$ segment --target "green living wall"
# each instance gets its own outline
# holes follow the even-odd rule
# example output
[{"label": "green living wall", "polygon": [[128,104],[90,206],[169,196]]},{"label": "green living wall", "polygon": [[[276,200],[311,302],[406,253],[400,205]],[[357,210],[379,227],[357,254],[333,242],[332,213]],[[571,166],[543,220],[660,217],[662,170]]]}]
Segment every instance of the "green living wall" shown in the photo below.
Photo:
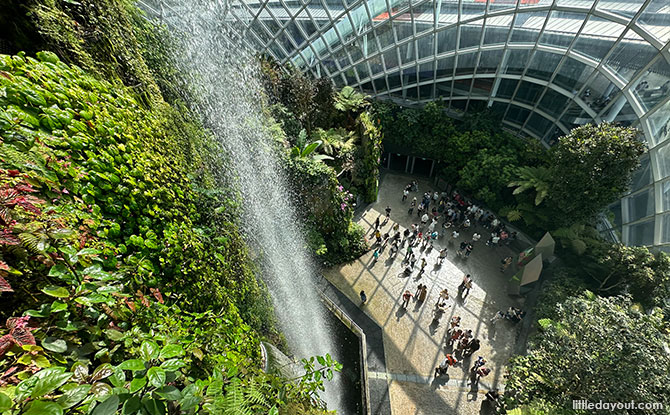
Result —
[{"label": "green living wall", "polygon": [[374,106],[375,117],[379,119],[384,137],[384,144],[388,151],[435,159],[439,162],[437,174],[449,183],[497,212],[506,206],[514,203],[513,191],[506,186],[515,176],[515,170],[520,166],[534,166],[543,164],[547,156],[538,141],[521,139],[503,131],[493,115],[489,113],[470,115],[461,121],[451,119],[446,115],[444,106],[439,102],[429,103],[421,108],[404,108],[392,103],[378,101]]},{"label": "green living wall", "polygon": [[367,249],[362,228],[352,221],[357,199],[361,203],[374,202],[377,197],[382,134],[378,123],[374,121],[367,98],[346,87],[339,91],[333,89],[331,81],[324,79],[313,80],[293,67],[285,68],[281,67],[271,60],[262,60],[262,75],[269,104],[268,111],[278,124],[273,129],[283,163],[295,192],[293,201],[306,225],[309,246],[321,263],[329,266],[357,258]]},{"label": "green living wall", "polygon": [[260,371],[260,340],[265,339],[281,345],[268,298],[237,225],[237,201],[234,192],[210,174],[219,162],[203,156],[216,150],[212,139],[182,104],[179,77],[170,69],[169,45],[130,3],[114,0],[70,2],[43,1],[9,2],[0,17],[10,30],[12,45],[32,50],[44,48],[56,51],[0,57],[0,290],[3,300],[0,339],[0,412],[12,414],[111,414],[122,409],[124,413],[322,413],[317,395],[324,378],[340,366],[327,358],[307,364],[306,375],[292,381]]}]

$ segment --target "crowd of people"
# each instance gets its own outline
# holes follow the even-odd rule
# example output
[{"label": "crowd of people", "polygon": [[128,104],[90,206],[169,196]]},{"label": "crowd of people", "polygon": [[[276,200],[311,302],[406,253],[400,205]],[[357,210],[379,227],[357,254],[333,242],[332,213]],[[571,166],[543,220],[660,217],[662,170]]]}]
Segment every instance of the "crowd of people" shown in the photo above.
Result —
[{"label": "crowd of people", "polygon": [[[497,247],[511,244],[517,237],[517,233],[507,229],[505,224],[493,214],[463,197],[458,191],[448,192],[429,191],[418,197],[412,197],[410,193],[419,191],[417,182],[410,182],[403,190],[401,202],[409,204],[407,212],[410,216],[416,214],[417,218],[408,229],[401,229],[399,224],[391,220],[392,207],[386,206],[384,215],[378,216],[373,224],[374,231],[373,258],[370,266],[374,266],[381,255],[388,250],[387,266],[391,266],[398,256],[402,256],[403,276],[407,277],[414,276],[417,282],[424,277],[429,264],[429,255],[434,248],[434,241],[444,238],[433,269],[439,270],[447,257],[449,249],[453,247],[457,256],[463,259],[469,258],[477,246]],[[446,374],[449,367],[461,364],[480,349],[480,340],[474,337],[472,329],[460,329],[461,316],[454,316],[450,321],[445,339],[448,352],[442,362],[435,370],[435,376]],[[421,281],[413,294],[408,288],[401,294],[401,308],[406,309],[413,298],[418,306],[425,303],[428,296],[428,286]],[[444,288],[440,293],[432,311],[434,326],[439,326],[442,317],[450,307],[448,290]],[[483,356],[478,356],[470,370],[473,383],[491,373]],[[520,321],[525,313],[511,306],[507,312],[498,312],[491,320],[491,324],[502,318],[515,322]],[[472,275],[466,274],[458,287],[457,298],[463,301],[468,297],[473,285]],[[504,273],[513,263],[513,256],[506,256],[501,261],[500,271]],[[362,304],[368,299],[361,291]]]}]

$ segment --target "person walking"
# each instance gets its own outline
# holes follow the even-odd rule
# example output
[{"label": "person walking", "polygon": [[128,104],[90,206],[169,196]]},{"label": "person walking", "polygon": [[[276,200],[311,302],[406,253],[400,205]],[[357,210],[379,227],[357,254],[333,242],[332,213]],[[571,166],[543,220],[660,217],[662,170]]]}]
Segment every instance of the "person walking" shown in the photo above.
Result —
[{"label": "person walking", "polygon": [[403,203],[406,200],[409,194],[409,191],[406,187],[403,192],[402,201]]},{"label": "person walking", "polygon": [[374,266],[378,259],[380,254],[380,250],[378,247],[373,253],[373,260],[371,264],[371,266]]},{"label": "person walking", "polygon": [[465,256],[466,258],[469,257],[473,249],[473,245],[470,243],[468,243],[465,250]]},{"label": "person walking", "polygon": [[403,247],[405,242],[409,236],[410,235],[410,231],[409,229],[405,229],[403,232],[403,237],[401,241],[401,247]]},{"label": "person walking", "polygon": [[405,261],[406,262],[410,256],[411,256],[413,251],[413,247],[410,245],[409,244],[403,261]]},{"label": "person walking", "polygon": [[423,284],[419,284],[417,287],[416,291],[414,295],[417,299],[420,294],[423,288]]},{"label": "person walking", "polygon": [[459,294],[462,299],[465,299],[469,293],[472,286],[472,279],[470,274],[468,274],[464,276],[462,281],[458,288],[458,290]]},{"label": "person walking", "polygon": [[380,223],[380,217],[378,216],[375,221],[374,224],[374,228],[376,232],[379,227]]},{"label": "person walking", "polygon": [[403,299],[402,308],[406,308],[409,303],[410,299],[414,296],[412,294],[409,290],[405,290],[405,291],[402,297]]},{"label": "person walking", "polygon": [[390,206],[388,204],[385,210],[387,219],[388,218],[390,217],[391,210],[392,210]]},{"label": "person walking", "polygon": [[427,286],[424,284],[422,287],[421,291],[419,294],[418,301],[422,303],[425,301],[427,294]]},{"label": "person walking", "polygon": [[364,290],[361,290],[359,294],[361,301],[362,305],[363,305],[367,302],[367,298],[366,294]]},{"label": "person walking", "polygon": [[426,257],[422,258],[421,259],[421,263],[420,270],[417,276],[417,278],[420,278],[422,275],[424,273],[427,262],[425,258]]},{"label": "person walking", "polygon": [[398,233],[399,231],[399,223],[395,223],[392,228],[395,233]]},{"label": "person walking", "polygon": [[408,210],[408,214],[411,215],[412,215],[413,211],[416,206],[417,201],[416,197],[414,197],[410,204],[410,206]]}]

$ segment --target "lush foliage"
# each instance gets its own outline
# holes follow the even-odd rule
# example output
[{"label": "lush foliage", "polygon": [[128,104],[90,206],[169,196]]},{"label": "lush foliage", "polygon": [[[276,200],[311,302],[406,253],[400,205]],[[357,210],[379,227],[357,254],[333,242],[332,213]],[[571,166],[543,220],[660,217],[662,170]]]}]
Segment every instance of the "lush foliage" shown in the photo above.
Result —
[{"label": "lush foliage", "polygon": [[[304,382],[289,383],[259,371],[259,331],[272,334],[271,310],[256,280],[242,240],[233,222],[234,204],[202,190],[203,180],[187,177],[188,166],[199,161],[189,150],[196,143],[175,128],[171,107],[155,102],[153,111],[143,108],[131,94],[58,61],[56,56],[47,52],[38,54],[40,61],[22,56],[0,56],[0,82],[4,93],[0,101],[2,173],[0,184],[0,290],[6,298],[1,311],[6,323],[0,341],[2,404],[13,413],[114,413],[121,405],[127,413],[186,412],[220,413],[236,403],[256,414],[313,401],[320,380],[307,373]],[[203,215],[197,206],[216,207],[214,216]],[[244,384],[243,400],[236,399]]]},{"label": "lush foliage", "polygon": [[547,201],[556,213],[556,220],[563,224],[570,224],[590,219],[620,197],[628,188],[632,172],[639,166],[639,157],[644,153],[644,144],[637,140],[639,131],[631,128],[614,126],[608,123],[603,123],[596,126],[590,124],[576,128],[566,136],[560,138],[558,144],[551,148],[550,167],[550,188]]},{"label": "lush foliage", "polygon": [[294,68],[283,70],[270,60],[264,60],[261,67],[271,115],[279,122],[279,131],[275,128],[273,132],[285,155],[284,164],[296,192],[294,202],[307,225],[307,239],[310,247],[322,263],[329,264],[341,263],[359,257],[366,249],[363,231],[351,221],[358,195],[366,202],[376,201],[381,151],[381,133],[367,110],[369,104],[365,96],[348,87],[336,92],[328,80],[312,80]]},{"label": "lush foliage", "polygon": [[461,122],[450,119],[444,111],[444,107],[439,103],[430,103],[419,109],[411,108],[401,108],[394,104],[379,102],[374,105],[375,115],[379,118],[384,137],[384,145],[389,151],[431,158],[439,162],[438,173],[444,179],[496,211],[514,202],[511,189],[507,188],[508,183],[515,178],[515,170],[522,166],[535,166],[544,163],[545,153],[535,140],[525,140],[514,137],[495,125],[495,117],[490,113],[477,114]]},{"label": "lush foliage", "polygon": [[[549,152],[549,162],[547,166],[533,168],[523,167],[518,170],[519,179],[509,184],[515,188],[515,195],[529,190],[535,193],[535,209],[543,211],[546,219],[545,227],[565,227],[590,221],[610,204],[617,200],[627,189],[632,172],[639,166],[639,157],[644,153],[644,144],[636,139],[639,133],[636,129],[615,126],[606,122],[597,126],[587,125],[576,128],[566,136],[560,138],[558,143]],[[528,198],[520,197],[521,203],[525,202]]]},{"label": "lush foliage", "polygon": [[[601,400],[608,402],[662,402],[666,408],[670,405],[668,390],[670,367],[670,357],[667,352],[668,328],[659,312],[644,314],[637,311],[626,297],[601,298],[587,292],[584,296],[567,300],[559,306],[555,318],[539,320],[542,329],[528,355],[515,357],[509,373],[507,392],[513,399],[513,404],[526,404],[536,401],[544,401],[558,408],[571,408],[573,399],[585,399],[595,403]],[[631,411],[624,413],[643,413]]]}]

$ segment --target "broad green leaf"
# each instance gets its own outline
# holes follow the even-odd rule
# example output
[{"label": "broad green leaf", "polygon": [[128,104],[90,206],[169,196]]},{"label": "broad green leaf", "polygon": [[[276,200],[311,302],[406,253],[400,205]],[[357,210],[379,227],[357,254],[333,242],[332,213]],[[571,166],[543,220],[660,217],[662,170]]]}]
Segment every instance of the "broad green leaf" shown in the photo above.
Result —
[{"label": "broad green leaf", "polygon": [[268,415],[279,415],[279,412],[277,407],[275,404],[270,410]]},{"label": "broad green leaf", "polygon": [[168,344],[163,347],[160,352],[159,357],[162,359],[169,359],[175,357],[184,355],[184,351],[181,345],[173,344]]},{"label": "broad green leaf", "polygon": [[43,347],[47,350],[52,351],[58,353],[64,353],[67,349],[67,344],[64,340],[53,337],[47,337],[41,342]]},{"label": "broad green leaf", "polygon": [[49,277],[60,278],[61,278],[65,276],[69,277],[67,278],[68,280],[70,276],[70,272],[66,265],[65,265],[61,263],[55,265],[50,269],[49,273]]},{"label": "broad green leaf", "polygon": [[22,414],[25,415],[63,415],[63,409],[57,404],[53,402],[37,401],[33,401],[27,411]]},{"label": "broad green leaf", "polygon": [[140,356],[147,362],[157,358],[159,353],[159,347],[157,343],[152,341],[146,341],[146,340],[142,342],[140,349]]},{"label": "broad green leaf", "polygon": [[180,359],[176,358],[174,359],[170,359],[163,362],[160,366],[161,367],[166,370],[172,372],[176,371],[180,368],[186,366],[186,365],[187,364]]},{"label": "broad green leaf", "polygon": [[145,397],[142,401],[143,406],[146,411],[151,415],[165,415],[166,411],[165,406],[162,401],[154,399],[147,398]]},{"label": "broad green leaf", "polygon": [[12,400],[6,395],[2,393],[0,393],[0,412],[3,412],[11,408],[12,404]]},{"label": "broad green leaf", "polygon": [[165,370],[159,367],[151,367],[147,373],[147,377],[152,386],[159,388],[165,384],[166,376]]},{"label": "broad green leaf", "polygon": [[96,368],[92,374],[91,377],[91,381],[98,381],[106,378],[110,376],[114,373],[114,369],[112,365],[108,363],[104,363]]},{"label": "broad green leaf", "polygon": [[51,304],[51,312],[54,313],[55,313],[66,310],[67,308],[67,304],[63,302],[56,300]]},{"label": "broad green leaf", "polygon": [[112,393],[112,387],[105,383],[99,382],[97,382],[92,385],[90,392],[98,398],[103,398],[103,397]]},{"label": "broad green leaf", "polygon": [[184,396],[180,401],[180,407],[183,411],[187,411],[195,407],[201,402],[201,398],[191,395],[187,395],[189,396]]},{"label": "broad green leaf", "polygon": [[84,248],[77,252],[76,256],[91,255],[97,255],[101,253],[101,251],[97,249],[89,248]]},{"label": "broad green leaf", "polygon": [[169,400],[176,401],[181,399],[182,395],[178,388],[171,386],[166,386],[162,388],[155,391],[156,394],[164,399]]},{"label": "broad green leaf", "polygon": [[109,379],[112,384],[116,387],[121,387],[125,384],[126,378],[125,373],[121,368],[117,367],[113,369],[113,373],[110,377]]},{"label": "broad green leaf", "polygon": [[139,359],[131,359],[125,361],[121,363],[118,367],[125,370],[137,371],[144,370],[145,368],[143,360]]},{"label": "broad green leaf", "polygon": [[45,369],[41,372],[45,372],[40,377],[30,395],[33,398],[37,398],[46,395],[63,384],[72,377],[73,373],[63,373],[64,368],[54,368],[50,369]]},{"label": "broad green leaf", "polygon": [[69,408],[76,405],[84,399],[87,395],[92,386],[89,385],[79,385],[67,391],[59,398],[57,402],[65,409]]},{"label": "broad green leaf", "polygon": [[104,331],[105,335],[111,340],[114,341],[118,341],[122,339],[124,337],[124,333],[114,329],[108,329]]},{"label": "broad green leaf", "polygon": [[123,412],[122,410],[123,415],[129,415],[137,413],[140,410],[141,406],[141,402],[139,396],[132,396],[124,403],[123,408]]},{"label": "broad green leaf", "polygon": [[56,297],[59,298],[65,298],[70,296],[69,292],[66,288],[54,286],[50,286],[43,288],[41,291],[50,296]]},{"label": "broad green leaf", "polygon": [[324,357],[322,356],[316,356],[317,361],[323,366],[327,365],[326,364],[326,361]]},{"label": "broad green leaf", "polygon": [[130,393],[134,393],[138,391],[144,387],[147,383],[147,379],[146,377],[142,377],[140,378],[136,378],[131,381],[130,386]]},{"label": "broad green leaf", "polygon": [[118,395],[111,395],[104,401],[95,407],[94,411],[93,411],[92,415],[114,415],[116,412],[120,401]]}]

